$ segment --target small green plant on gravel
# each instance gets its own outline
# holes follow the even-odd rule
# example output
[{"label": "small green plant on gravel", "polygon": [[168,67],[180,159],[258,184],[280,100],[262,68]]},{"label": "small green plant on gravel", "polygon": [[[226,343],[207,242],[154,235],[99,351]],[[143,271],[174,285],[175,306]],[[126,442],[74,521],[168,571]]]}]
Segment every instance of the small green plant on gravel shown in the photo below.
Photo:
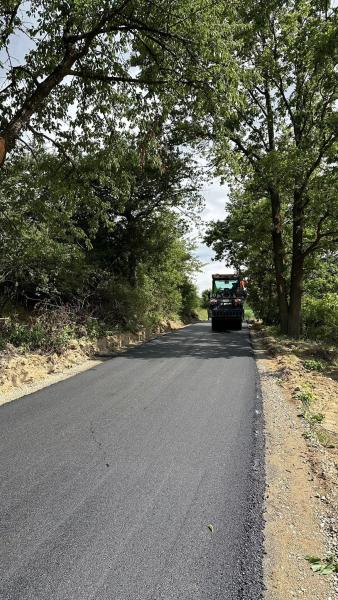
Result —
[{"label": "small green plant on gravel", "polygon": [[299,416],[302,416],[306,421],[308,423],[309,429],[302,434],[304,438],[308,440],[315,439],[322,445],[328,448],[333,448],[335,447],[329,435],[321,428],[319,426],[325,418],[324,413],[315,413],[311,412],[311,406],[316,399],[309,386],[304,386],[304,388],[299,390],[296,394],[295,397],[302,402],[303,408]]},{"label": "small green plant on gravel", "polygon": [[326,447],[326,448],[330,448],[332,449],[336,447],[336,446],[333,442],[331,436],[325,431],[321,429],[317,429],[315,433],[316,437],[320,444]]},{"label": "small green plant on gravel", "polygon": [[310,414],[310,419],[313,424],[317,423],[321,423],[324,420],[325,416],[324,414],[320,413]]},{"label": "small green plant on gravel", "polygon": [[313,371],[321,372],[324,371],[325,366],[324,366],[323,362],[315,359],[306,359],[308,360],[304,360],[303,365],[306,370]]},{"label": "small green plant on gravel", "polygon": [[314,394],[313,393],[309,388],[308,386],[305,387],[296,392],[296,399],[300,401],[301,401],[305,408],[309,408],[310,405],[314,402],[315,398]]},{"label": "small green plant on gravel", "polygon": [[306,560],[310,563],[310,567],[312,571],[317,573],[321,575],[328,575],[338,573],[338,563],[333,555],[325,559],[321,559],[315,556],[307,555],[309,556],[305,556],[305,560]]}]

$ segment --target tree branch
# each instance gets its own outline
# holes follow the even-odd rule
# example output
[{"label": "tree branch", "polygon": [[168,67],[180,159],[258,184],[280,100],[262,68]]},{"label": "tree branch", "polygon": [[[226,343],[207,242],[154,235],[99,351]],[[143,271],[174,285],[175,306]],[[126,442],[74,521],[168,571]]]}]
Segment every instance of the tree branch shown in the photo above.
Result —
[{"label": "tree branch", "polygon": [[18,141],[22,143],[30,152],[37,163],[37,156],[35,152],[31,146],[31,145],[26,142],[23,138],[19,137],[18,136]]},{"label": "tree branch", "polygon": [[338,230],[322,232],[322,226],[324,222],[331,214],[327,211],[319,220],[317,224],[316,237],[304,251],[303,254],[304,257],[308,256],[312,252],[316,250],[320,246],[320,241],[324,238],[333,236],[338,235]]},{"label": "tree branch", "polygon": [[84,71],[78,70],[70,70],[69,75],[77,77],[81,79],[95,81],[99,81],[109,83],[129,83],[133,84],[146,85],[167,84],[168,80],[163,79],[149,80],[143,80],[136,78],[124,76],[114,76],[106,75],[103,73],[92,73]]},{"label": "tree branch", "polygon": [[263,113],[265,117],[267,117],[267,113],[264,107],[258,99],[257,99],[252,90],[249,89],[248,92],[250,96],[254,102],[260,109],[262,113]]},{"label": "tree branch", "polygon": [[61,154],[67,159],[74,168],[75,170],[76,166],[76,165],[72,158],[68,154],[64,149],[62,145],[58,142],[49,136],[45,133],[35,130],[32,126],[28,125],[29,132],[30,130],[35,136],[43,138],[50,142],[54,146],[57,148],[60,153]]},{"label": "tree branch", "polygon": [[313,162],[309,169],[307,170],[305,174],[303,183],[299,189],[300,197],[304,193],[309,179],[312,174],[319,165],[327,149],[331,144],[337,137],[338,134],[332,133],[327,140],[324,141],[317,157]]},{"label": "tree branch", "polygon": [[253,166],[256,167],[256,166],[255,158],[257,162],[260,158],[259,155],[245,147],[241,140],[236,136],[232,134],[228,134],[230,139],[236,144],[238,148],[248,159]]},{"label": "tree branch", "polygon": [[5,15],[10,18],[9,19],[0,35],[1,45],[4,46],[7,44],[8,39],[12,32],[12,30],[14,23],[16,17],[21,3],[21,0],[20,1],[16,3],[11,11],[5,12]]}]

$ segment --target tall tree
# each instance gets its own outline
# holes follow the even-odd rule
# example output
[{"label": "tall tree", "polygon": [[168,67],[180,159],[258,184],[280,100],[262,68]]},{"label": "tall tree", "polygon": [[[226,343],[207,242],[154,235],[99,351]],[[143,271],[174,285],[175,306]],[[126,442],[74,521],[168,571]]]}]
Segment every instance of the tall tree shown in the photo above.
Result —
[{"label": "tall tree", "polygon": [[125,282],[135,292],[144,269],[159,281],[160,275],[155,276],[156,269],[163,270],[163,259],[173,251],[175,255],[170,265],[178,265],[177,282],[185,273],[192,262],[184,236],[186,222],[191,220],[201,204],[200,187],[192,158],[187,153],[182,157],[177,146],[162,132],[149,130],[146,134],[115,132],[110,144],[90,155],[84,153],[71,158],[71,163],[39,146],[34,149],[34,158],[22,150],[7,162],[0,174],[1,197],[0,204],[0,303],[10,299],[34,304],[42,298],[66,301],[90,296],[101,281]]},{"label": "tall tree", "polygon": [[[268,198],[271,210],[272,249],[281,328],[283,332],[298,336],[301,330],[301,306],[305,260],[312,253],[337,239],[337,227],[333,224],[337,214],[337,203],[333,196],[331,187],[327,195],[323,194],[318,183],[333,180],[333,152],[337,137],[337,118],[334,106],[337,88],[335,69],[337,30],[336,11],[329,2],[320,2],[316,0],[262,0],[253,4],[241,1],[234,2],[233,27],[234,68],[238,83],[238,93],[231,104],[222,102],[222,89],[215,102],[214,136],[216,140],[216,158],[219,172],[229,176],[229,170],[243,181],[254,181],[262,196]],[[287,226],[291,221],[291,258],[286,251]]]}]

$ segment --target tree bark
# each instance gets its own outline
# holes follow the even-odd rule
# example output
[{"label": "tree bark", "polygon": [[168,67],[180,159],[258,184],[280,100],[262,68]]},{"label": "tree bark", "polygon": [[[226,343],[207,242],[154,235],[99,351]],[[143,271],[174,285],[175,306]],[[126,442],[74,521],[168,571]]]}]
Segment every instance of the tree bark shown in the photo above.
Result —
[{"label": "tree bark", "polygon": [[[279,312],[280,326],[282,333],[287,333],[288,327],[288,314],[287,287],[285,277],[284,244],[282,232],[281,207],[281,201],[279,192],[273,187],[273,183],[269,183],[268,188],[271,204],[272,226],[272,235],[273,255],[275,270],[277,294]],[[268,80],[268,75],[266,72],[265,77],[264,89],[266,109],[268,140],[269,153],[274,152],[275,146],[274,117]]]},{"label": "tree bark", "polygon": [[301,334],[302,328],[301,309],[303,290],[304,268],[303,238],[304,228],[304,210],[303,206],[302,195],[299,190],[295,190],[294,194],[293,213],[293,232],[292,255],[292,261],[290,285],[290,296],[288,316],[288,335],[298,338]]},{"label": "tree bark", "polygon": [[281,331],[286,334],[288,331],[288,313],[287,288],[285,276],[284,253],[284,244],[282,235],[281,218],[281,204],[279,192],[270,187],[269,192],[271,202],[272,220],[272,236],[273,254],[275,270],[277,294],[279,313]]},{"label": "tree bark", "polygon": [[128,260],[128,277],[129,283],[132,288],[137,288],[138,286],[138,281],[137,270],[138,262],[136,254],[133,248],[132,247],[129,251]]},{"label": "tree bark", "polygon": [[287,332],[290,337],[299,338],[302,331],[302,325],[301,310],[303,290],[303,261],[301,260],[297,261],[293,260],[291,281],[290,298],[288,317],[288,330]]},{"label": "tree bark", "polygon": [[26,99],[21,108],[13,118],[0,133],[0,166],[5,162],[7,152],[11,150],[14,146],[17,138],[22,130],[29,122],[33,114],[35,114],[52,91],[68,74],[71,68],[78,58],[82,56],[85,52],[80,52],[71,48],[67,50],[63,59],[50,75],[46,77],[44,81],[38,84],[33,93]]}]

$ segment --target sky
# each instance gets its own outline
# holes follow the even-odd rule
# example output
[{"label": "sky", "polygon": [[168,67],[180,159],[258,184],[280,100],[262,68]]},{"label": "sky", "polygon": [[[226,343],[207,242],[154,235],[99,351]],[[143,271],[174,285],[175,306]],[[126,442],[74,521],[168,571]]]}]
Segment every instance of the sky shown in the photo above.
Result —
[{"label": "sky", "polygon": [[194,254],[203,264],[201,272],[197,273],[195,277],[195,281],[199,291],[211,288],[211,273],[224,273],[231,272],[231,268],[225,267],[224,261],[220,262],[212,260],[214,255],[213,251],[201,242],[203,235],[203,230],[205,230],[206,223],[212,220],[224,220],[226,214],[225,209],[225,205],[227,198],[227,190],[226,186],[221,184],[217,177],[203,189],[203,194],[205,202],[205,207],[201,217],[204,222],[204,226],[200,232],[196,234],[201,243],[198,243]]}]

